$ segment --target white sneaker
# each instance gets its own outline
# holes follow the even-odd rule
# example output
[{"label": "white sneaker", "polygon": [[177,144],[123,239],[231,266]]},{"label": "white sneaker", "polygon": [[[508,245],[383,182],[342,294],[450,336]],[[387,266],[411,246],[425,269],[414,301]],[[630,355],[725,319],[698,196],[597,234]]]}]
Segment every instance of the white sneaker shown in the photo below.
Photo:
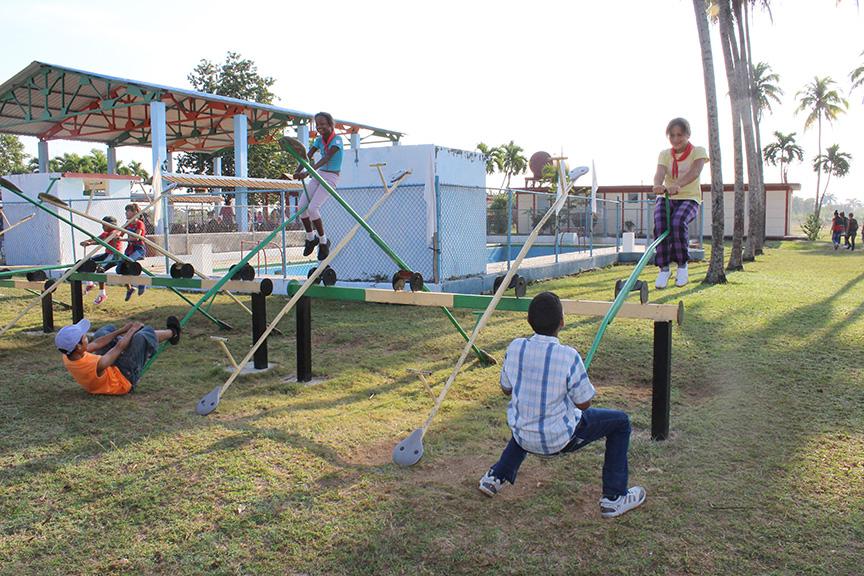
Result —
[{"label": "white sneaker", "polygon": [[655,282],[655,287],[658,289],[662,289],[666,288],[671,275],[671,271],[667,269],[665,270],[661,269],[659,273]]},{"label": "white sneaker", "polygon": [[493,497],[500,491],[506,480],[496,478],[491,468],[481,479],[479,483],[478,489],[489,497]]},{"label": "white sneaker", "polygon": [[619,496],[613,500],[606,497],[601,498],[599,502],[601,514],[602,517],[607,518],[617,517],[637,507],[643,503],[646,497],[646,492],[643,487],[635,486],[629,489],[627,495]]},{"label": "white sneaker", "polygon": [[679,267],[676,272],[676,278],[675,285],[678,287],[682,287],[688,283],[689,277],[688,267]]}]

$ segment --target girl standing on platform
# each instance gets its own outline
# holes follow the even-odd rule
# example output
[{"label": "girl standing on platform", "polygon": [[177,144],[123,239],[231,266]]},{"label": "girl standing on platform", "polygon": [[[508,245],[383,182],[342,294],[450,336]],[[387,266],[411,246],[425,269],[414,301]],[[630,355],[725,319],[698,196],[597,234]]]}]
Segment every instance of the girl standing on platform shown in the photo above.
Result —
[{"label": "girl standing on platform", "polygon": [[[669,228],[670,233],[658,246],[655,253],[655,263],[660,269],[654,286],[659,289],[666,288],[671,275],[670,264],[674,261],[677,265],[675,285],[681,287],[687,284],[689,253],[688,223],[697,215],[702,196],[699,176],[704,165],[708,160],[707,151],[702,147],[692,145],[689,141],[691,133],[689,122],[682,118],[675,118],[667,124],[666,134],[672,147],[661,152],[653,182],[653,192],[657,197],[654,213],[654,229],[655,239]],[[671,222],[667,222],[667,201],[670,201]],[[663,195],[668,192],[669,200]]]}]

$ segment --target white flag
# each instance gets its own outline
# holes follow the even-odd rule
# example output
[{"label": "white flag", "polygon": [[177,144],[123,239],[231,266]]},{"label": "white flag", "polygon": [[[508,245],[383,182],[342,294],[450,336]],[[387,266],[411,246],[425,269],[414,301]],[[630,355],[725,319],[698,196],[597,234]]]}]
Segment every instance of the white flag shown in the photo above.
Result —
[{"label": "white flag", "polygon": [[592,214],[597,212],[596,203],[596,194],[598,187],[597,176],[594,161],[592,158],[592,179],[591,202],[591,210]]}]

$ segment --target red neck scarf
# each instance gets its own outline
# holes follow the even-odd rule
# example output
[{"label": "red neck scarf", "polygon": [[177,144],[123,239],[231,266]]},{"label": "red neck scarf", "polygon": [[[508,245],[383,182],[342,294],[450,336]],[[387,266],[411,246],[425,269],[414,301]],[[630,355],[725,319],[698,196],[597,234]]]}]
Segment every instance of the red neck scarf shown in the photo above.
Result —
[{"label": "red neck scarf", "polygon": [[687,146],[679,158],[675,158],[675,151],[673,147],[671,150],[671,154],[673,162],[672,169],[672,178],[677,179],[679,175],[678,162],[686,159],[694,148],[693,144],[688,142]]},{"label": "red neck scarf", "polygon": [[[322,142],[324,146],[324,151],[323,149],[324,154],[326,154],[329,147],[336,135],[335,130],[332,130],[328,139],[325,141],[322,134]],[[673,157],[674,159],[674,154]]]}]

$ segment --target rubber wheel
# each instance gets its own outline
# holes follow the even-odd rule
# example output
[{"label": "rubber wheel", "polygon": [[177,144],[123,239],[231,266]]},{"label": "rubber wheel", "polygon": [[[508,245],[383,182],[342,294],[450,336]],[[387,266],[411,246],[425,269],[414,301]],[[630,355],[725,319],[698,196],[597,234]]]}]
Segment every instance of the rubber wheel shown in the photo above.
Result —
[{"label": "rubber wheel", "polygon": [[648,283],[643,281],[640,290],[640,303],[644,305],[648,303],[649,294],[649,290]]},{"label": "rubber wheel", "polygon": [[527,282],[525,278],[521,276],[517,276],[516,279],[515,289],[515,293],[517,298],[521,298],[525,296],[527,288]]},{"label": "rubber wheel", "polygon": [[272,294],[273,290],[273,284],[272,280],[268,278],[264,278],[264,279],[260,281],[260,294],[264,296],[268,296]]},{"label": "rubber wheel", "polygon": [[118,264],[116,268],[118,274],[121,275],[128,275],[127,272],[128,265],[129,263],[125,261],[123,261]]},{"label": "rubber wheel", "polygon": [[614,291],[614,296],[617,297],[621,290],[624,284],[624,281],[620,279],[616,281]]},{"label": "rubber wheel", "polygon": [[180,278],[181,276],[181,264],[178,262],[176,262],[170,266],[170,276],[175,279]]},{"label": "rubber wheel", "polygon": [[417,272],[413,272],[411,276],[410,281],[410,288],[412,292],[422,291],[424,286],[424,281],[421,273]]},{"label": "rubber wheel", "polygon": [[392,286],[395,291],[403,291],[405,286],[405,280],[399,272],[395,272],[392,278]]},{"label": "rubber wheel", "polygon": [[77,269],[84,273],[91,273],[95,272],[97,268],[97,264],[92,259],[88,259]]},{"label": "rubber wheel", "polygon": [[193,265],[189,263],[184,263],[180,268],[180,278],[190,279],[194,276],[195,272]]},{"label": "rubber wheel", "polygon": [[255,271],[253,267],[248,263],[246,263],[241,270],[241,280],[246,281],[253,281],[255,278]]},{"label": "rubber wheel", "polygon": [[142,273],[142,267],[140,263],[136,261],[127,263],[126,270],[128,275],[137,276]]},{"label": "rubber wheel", "polygon": [[37,270],[35,271],[31,271],[26,273],[26,277],[28,281],[35,282],[41,282],[46,280],[47,276],[45,272],[41,270]]},{"label": "rubber wheel", "polygon": [[[307,279],[310,278],[317,269],[317,267],[312,267],[307,274]],[[320,284],[322,280],[321,275],[319,275],[313,282],[314,285],[318,285]]]},{"label": "rubber wheel", "polygon": [[494,281],[493,284],[493,293],[497,293],[499,289],[504,278],[503,276],[497,276]]},{"label": "rubber wheel", "polygon": [[337,279],[337,275],[335,270],[331,267],[327,266],[320,276],[325,286],[332,286],[336,283]]}]

